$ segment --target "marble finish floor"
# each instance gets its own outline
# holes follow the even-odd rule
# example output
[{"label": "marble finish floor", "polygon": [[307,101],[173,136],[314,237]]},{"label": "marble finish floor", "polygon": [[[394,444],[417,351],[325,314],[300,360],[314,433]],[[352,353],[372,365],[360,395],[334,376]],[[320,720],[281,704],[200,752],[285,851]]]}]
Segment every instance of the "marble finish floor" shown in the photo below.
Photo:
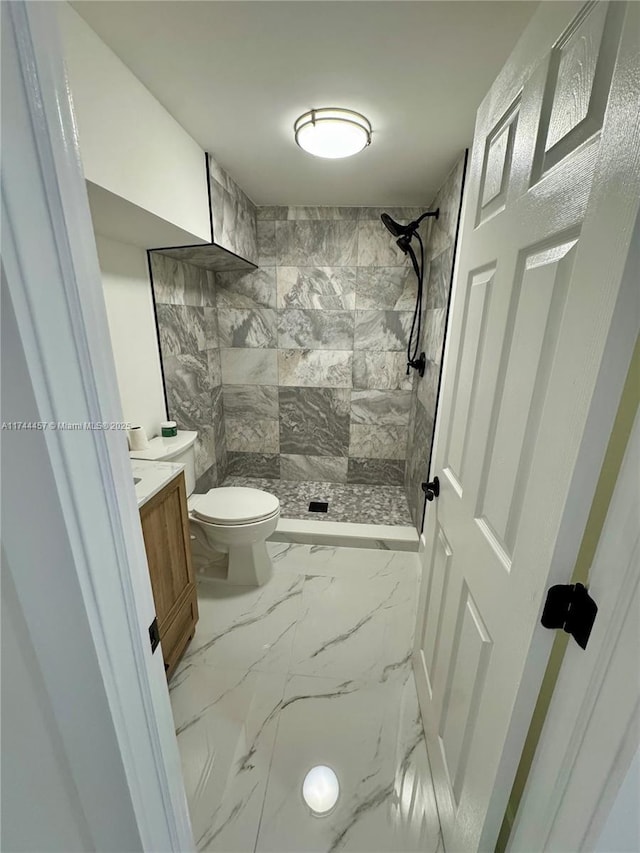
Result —
[{"label": "marble finish floor", "polygon": [[[281,518],[355,523],[412,526],[412,522],[404,487],[398,486],[367,485],[283,480],[237,476],[228,476],[222,486],[246,486],[264,490],[276,495],[281,502]],[[310,501],[328,501],[329,507],[326,513],[309,511]]]},{"label": "marble finish floor", "polygon": [[[274,577],[263,588],[231,587],[222,582],[206,581],[199,586],[200,619],[195,637],[169,686],[195,840],[198,849],[222,853],[336,851],[356,853],[435,853],[442,850],[438,817],[410,660],[418,587],[417,554],[277,543],[268,544],[274,563]],[[302,782],[309,769],[320,764],[331,766],[340,781],[340,795],[334,809],[324,817],[313,816],[302,797]]]}]

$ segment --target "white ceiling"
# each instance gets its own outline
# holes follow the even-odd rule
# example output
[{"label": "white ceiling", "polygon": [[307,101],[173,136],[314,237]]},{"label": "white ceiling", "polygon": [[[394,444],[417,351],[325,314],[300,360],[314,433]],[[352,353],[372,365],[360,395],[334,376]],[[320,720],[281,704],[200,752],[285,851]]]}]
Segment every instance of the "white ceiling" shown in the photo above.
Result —
[{"label": "white ceiling", "polygon": [[[463,148],[471,143],[476,109],[538,4],[524,0],[434,2],[430,0],[317,0],[281,2],[277,0],[208,0],[204,2],[79,0],[72,5],[177,120],[229,172],[256,203],[315,205],[421,205],[430,200]],[[341,161],[324,161],[304,153],[293,142],[292,125],[297,116],[311,107],[341,106],[365,113],[375,129],[371,146],[359,155]]]}]

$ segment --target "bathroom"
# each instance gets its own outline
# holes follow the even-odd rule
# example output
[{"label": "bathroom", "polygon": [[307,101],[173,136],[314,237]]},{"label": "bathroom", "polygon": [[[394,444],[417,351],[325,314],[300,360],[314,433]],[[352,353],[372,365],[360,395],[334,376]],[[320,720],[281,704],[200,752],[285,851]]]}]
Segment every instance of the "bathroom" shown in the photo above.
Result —
[{"label": "bathroom", "polygon": [[[465,205],[476,109],[536,10],[537,3],[509,3],[512,14],[478,58],[479,71],[450,121],[420,121],[439,141],[416,140],[394,151],[394,119],[400,123],[422,88],[436,106],[451,98],[462,78],[414,81],[418,47],[419,8],[395,18],[391,3],[373,4],[368,41],[371,68],[381,33],[388,33],[396,60],[407,54],[408,95],[393,107],[398,81],[377,98],[349,80],[350,27],[360,20],[352,2],[324,23],[321,2],[292,14],[285,3],[194,3],[182,22],[175,4],[82,3],[60,4],[59,17],[95,236],[118,386],[157,616],[150,628],[151,646],[163,655],[195,847],[220,851],[444,851],[438,800],[412,663],[420,597],[428,515],[440,490],[432,460],[460,231],[477,213]],[[272,106],[256,72],[267,51],[240,75],[255,39],[272,39],[275,58],[289,17],[287,40],[317,27],[299,84],[290,68],[303,64],[299,51],[268,78],[292,81]],[[323,107],[357,128],[363,142],[344,159],[314,156],[295,121],[321,123]],[[254,107],[231,108],[238,95],[196,80],[198,62],[218,48],[214,69],[230,62],[239,42],[247,42],[235,67]],[[193,95],[186,99],[165,58],[181,26],[194,39]],[[465,2],[469,20],[436,17],[433,27],[460,27],[460,52],[486,22]],[[503,172],[489,177],[477,221],[489,221],[505,193]],[[516,122],[507,113],[495,144],[507,174]],[[207,100],[218,96],[229,122],[216,144],[216,118],[206,119]],[[324,49],[337,22],[340,35],[333,71],[323,67]],[[495,23],[503,18],[503,4],[490,3],[485,12]],[[198,22],[205,20],[212,43],[197,39]],[[260,156],[261,122],[272,134]],[[132,43],[149,28],[150,35],[134,56]]]}]

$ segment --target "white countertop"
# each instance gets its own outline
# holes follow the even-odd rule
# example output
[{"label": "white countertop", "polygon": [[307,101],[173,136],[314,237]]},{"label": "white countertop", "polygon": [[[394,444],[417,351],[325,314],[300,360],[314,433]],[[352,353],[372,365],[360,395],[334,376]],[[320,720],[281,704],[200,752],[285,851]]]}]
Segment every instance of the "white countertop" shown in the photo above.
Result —
[{"label": "white countertop", "polygon": [[139,508],[155,495],[186,467],[182,464],[177,463],[137,460],[131,460],[132,473],[135,478],[139,478],[140,482],[135,484],[137,503]]}]

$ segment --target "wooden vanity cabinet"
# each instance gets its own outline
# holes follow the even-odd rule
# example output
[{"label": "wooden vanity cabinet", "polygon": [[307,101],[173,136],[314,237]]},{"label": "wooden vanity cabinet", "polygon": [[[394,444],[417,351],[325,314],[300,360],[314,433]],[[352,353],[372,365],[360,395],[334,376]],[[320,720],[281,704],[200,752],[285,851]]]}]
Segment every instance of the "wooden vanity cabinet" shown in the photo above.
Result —
[{"label": "wooden vanity cabinet", "polygon": [[198,616],[196,588],[191,559],[189,524],[184,474],[180,473],[139,509],[162,649],[167,677],[171,676],[194,634]]}]

